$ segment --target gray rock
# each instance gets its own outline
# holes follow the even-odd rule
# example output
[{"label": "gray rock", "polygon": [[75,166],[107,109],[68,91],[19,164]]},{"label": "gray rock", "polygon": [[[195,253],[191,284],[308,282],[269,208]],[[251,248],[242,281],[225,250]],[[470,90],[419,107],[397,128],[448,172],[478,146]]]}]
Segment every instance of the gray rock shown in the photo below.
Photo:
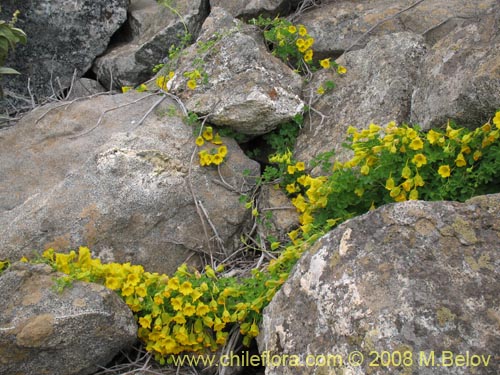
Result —
[{"label": "gray rock", "polygon": [[[220,126],[226,126],[244,134],[254,135],[267,133],[281,123],[286,122],[302,111],[304,105],[299,96],[302,85],[302,78],[266,50],[260,31],[251,25],[247,25],[235,19],[221,8],[212,8],[211,13],[204,24],[198,41],[187,49],[185,54],[181,56],[171,90],[183,99],[188,110],[203,115],[210,114],[209,119],[211,123]],[[183,73],[195,71],[195,68],[206,73],[206,80],[200,79],[195,90],[188,89],[186,85],[187,79]]]},{"label": "gray rock", "polygon": [[419,123],[425,129],[441,125],[449,119],[455,120],[458,125],[470,128],[474,128],[487,122],[489,118],[500,106],[500,6],[497,2],[496,11],[487,16],[483,16],[480,22],[458,28],[436,43],[422,62],[421,71],[412,100],[411,121]]},{"label": "gray rock", "polygon": [[307,120],[298,138],[295,151],[298,159],[308,161],[319,153],[335,149],[341,159],[345,157],[345,150],[340,146],[345,140],[347,128],[351,125],[358,128],[364,128],[372,122],[383,125],[391,121],[401,122],[409,119],[411,97],[421,60],[426,51],[422,37],[409,33],[398,33],[373,39],[364,49],[347,53],[337,61],[348,69],[345,75],[332,77],[329,71],[322,70],[317,73],[309,86],[305,88],[304,95],[310,95],[323,82],[332,78],[336,85],[333,90],[322,95],[313,106],[327,117],[321,124],[319,116],[313,116],[313,122]]},{"label": "gray rock", "polygon": [[60,293],[55,290],[55,278],[63,274],[53,272],[49,266],[40,264],[36,265],[15,263],[11,268],[0,275],[0,292],[2,296],[2,303],[0,307],[0,374],[19,374],[30,375],[47,374],[70,375],[84,375],[93,373],[110,362],[115,355],[135,342],[137,327],[131,311],[116,293],[100,285],[81,282],[75,282]]},{"label": "gray rock", "polygon": [[[498,243],[500,236],[500,194],[474,198],[466,203],[409,201],[404,203],[387,205],[344,223],[323,237],[299,260],[290,277],[265,310],[261,333],[258,339],[260,351],[268,350],[271,355],[298,355],[304,364],[308,355],[339,355],[330,359],[330,367],[312,367],[268,366],[266,375],[285,374],[401,374],[466,374],[493,375],[498,373],[498,354],[500,350],[499,304],[500,294]],[[374,367],[369,364],[380,364],[375,354],[383,351],[391,353],[408,351],[412,361],[407,367],[393,365]],[[484,356],[490,364],[478,366],[450,365],[450,351],[454,355]],[[349,354],[356,351],[365,358],[357,368],[348,362]],[[434,357],[435,368],[424,363]],[[392,357],[397,363],[400,356],[396,354]]]},{"label": "gray rock", "polygon": [[296,209],[281,188],[276,188],[272,185],[263,185],[260,190],[259,199],[259,211],[261,214],[261,220],[259,228],[265,239],[271,236],[282,242],[286,243],[289,239],[287,233],[299,226],[299,216]]},{"label": "gray rock", "polygon": [[108,1],[98,0],[36,0],[23,2],[8,0],[2,2],[3,14],[12,14],[17,8],[22,12],[16,26],[24,30],[29,38],[26,46],[18,45],[7,64],[23,74],[16,76],[12,76],[5,80],[5,89],[19,95],[29,97],[27,88],[29,79],[32,93],[38,98],[48,97],[70,86],[75,70],[77,79],[89,70],[95,58],[104,52],[107,47],[111,37],[126,20],[128,0],[112,0]]},{"label": "gray rock", "polygon": [[427,43],[432,44],[449,33],[456,27],[477,21],[481,16],[489,12],[498,1],[492,0],[477,0],[473,2],[466,0],[442,0],[424,1],[396,16],[397,13],[417,2],[412,0],[369,0],[365,1],[341,0],[326,2],[299,17],[297,22],[305,25],[309,32],[315,39],[314,49],[317,56],[337,56],[348,48],[357,49],[363,48],[370,40],[379,36],[406,31],[415,33],[424,36]]},{"label": "gray rock", "polygon": [[223,0],[211,0],[211,6],[223,8],[234,17],[249,19],[256,17],[259,15],[270,16],[274,16],[278,15],[283,17],[289,14],[299,4],[300,0],[254,0],[250,1],[246,0],[235,0],[231,1]]},{"label": "gray rock", "polygon": [[65,100],[73,100],[79,98],[85,97],[96,94],[106,92],[106,90],[98,81],[86,78],[81,78],[76,80],[70,90],[69,94]]},{"label": "gray rock", "polygon": [[165,6],[159,5],[156,0],[132,0],[129,9],[129,26],[130,40],[125,41],[113,47],[95,61],[93,69],[98,79],[105,87],[109,87],[112,76],[114,88],[125,86],[134,86],[149,79],[153,75],[152,68],[162,60],[168,53],[170,46],[179,44],[186,31],[183,25],[195,39],[198,34],[202,23],[208,14],[208,0],[187,0],[177,1],[172,4],[176,11],[181,15],[182,19]]},{"label": "gray rock", "polygon": [[[68,106],[42,107],[26,116],[15,126],[2,131],[0,135],[0,177],[2,181],[0,193],[0,237],[2,241],[0,258],[17,259],[22,255],[52,247],[62,251],[82,245],[88,246],[104,261],[130,262],[143,265],[147,270],[170,273],[189,256],[191,251],[205,253],[212,251],[214,257],[221,252],[229,253],[234,250],[249,213],[239,201],[239,191],[246,191],[254,186],[255,180],[243,176],[246,169],[253,176],[259,176],[259,166],[244,155],[233,139],[223,139],[228,148],[227,160],[219,166],[222,179],[213,167],[199,167],[197,155],[191,160],[195,147],[193,129],[183,122],[173,102],[167,99],[139,126],[139,121],[159,98],[151,94],[131,92],[126,94],[97,97],[78,101]],[[224,248],[216,245],[212,228],[206,220],[202,223],[200,216],[204,208]],[[195,208],[194,196],[202,207]],[[90,132],[102,117],[102,123]]]}]

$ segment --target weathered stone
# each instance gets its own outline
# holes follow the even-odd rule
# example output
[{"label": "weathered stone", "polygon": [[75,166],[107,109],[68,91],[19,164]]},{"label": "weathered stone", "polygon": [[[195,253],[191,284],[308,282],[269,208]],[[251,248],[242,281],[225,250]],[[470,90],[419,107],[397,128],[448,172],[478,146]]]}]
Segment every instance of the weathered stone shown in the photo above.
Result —
[{"label": "weathered stone", "polygon": [[115,89],[124,86],[134,86],[149,79],[152,75],[152,69],[154,65],[159,63],[167,54],[171,45],[179,45],[181,38],[187,31],[195,38],[198,34],[202,23],[208,14],[208,0],[180,0],[172,2],[171,6],[178,14],[174,13],[166,7],[161,5],[155,0],[132,0],[129,9],[129,26],[130,40],[123,41],[109,50],[95,61],[93,68],[99,81],[106,87],[110,86],[111,76]]},{"label": "weathered stone", "polygon": [[[459,355],[482,355],[489,363],[474,367],[474,374],[497,374],[500,349],[500,335],[499,316],[500,294],[498,244],[500,237],[500,194],[475,198],[465,203],[412,201],[387,205],[344,223],[323,237],[299,260],[290,277],[265,310],[261,333],[258,339],[261,352],[267,350],[273,355],[297,355],[304,364],[307,355],[338,355],[329,367],[268,367],[265,374],[306,374],[347,373],[354,375],[398,373],[425,374],[470,374],[471,366],[444,366],[450,363],[446,351]],[[372,367],[370,363],[380,364],[376,354],[383,351],[391,353],[409,351],[413,362],[407,366]],[[348,362],[349,354],[356,351],[365,357],[358,368]],[[434,359],[435,366],[422,365],[422,356]]]},{"label": "weathered stone", "polygon": [[63,275],[53,272],[49,266],[15,263],[11,268],[0,275],[0,292],[2,296],[2,303],[0,307],[0,374],[13,374],[36,375],[40,374],[77,375],[91,374],[107,364],[119,351],[135,343],[137,327],[131,311],[116,293],[100,285],[80,282],[75,282],[60,293],[55,290],[55,277]]},{"label": "weathered stone", "polygon": [[106,90],[98,81],[86,78],[83,78],[76,80],[71,89],[67,98],[67,100],[72,100],[78,98],[86,97],[92,95],[104,92],[106,92]]},{"label": "weathered stone", "polygon": [[211,0],[210,2],[212,7],[218,7],[223,8],[234,17],[249,19],[262,15],[267,16],[274,16],[278,15],[283,17],[287,15],[298,6],[299,0],[255,0],[251,1],[245,0],[235,0],[231,1],[223,0]]},{"label": "weathered stone", "polygon": [[324,3],[299,17],[297,22],[305,25],[309,32],[315,39],[314,49],[317,56],[337,56],[348,48],[355,49],[363,48],[371,40],[379,36],[406,31],[415,33],[424,36],[427,43],[432,44],[449,33],[456,27],[465,25],[472,22],[476,22],[496,4],[497,0],[478,0],[473,2],[466,0],[442,0],[424,1],[398,15],[396,14],[416,3],[412,0],[386,0],[348,1],[342,0]]},{"label": "weathered stone", "polygon": [[326,116],[322,124],[318,116],[313,116],[312,124],[308,119],[298,138],[296,149],[297,159],[308,161],[319,153],[334,149],[342,159],[346,151],[340,146],[345,140],[347,128],[351,125],[358,128],[363,128],[373,122],[385,125],[389,121],[403,122],[409,118],[411,97],[421,60],[426,50],[422,38],[412,33],[397,33],[373,39],[363,50],[348,52],[337,61],[348,69],[345,75],[332,77],[329,71],[321,70],[314,77],[310,85],[304,89],[305,96],[315,92],[315,87],[330,79],[334,80],[336,87],[319,98],[312,106]]},{"label": "weathered stone", "polygon": [[[246,169],[253,176],[259,175],[259,166],[244,155],[233,139],[223,139],[229,150],[226,160],[220,167],[223,184],[215,168],[199,167],[196,154],[190,163],[195,147],[191,126],[187,126],[176,112],[175,103],[167,99],[139,125],[138,122],[159,98],[151,94],[131,92],[127,94],[103,96],[78,101],[68,106],[44,107],[30,113],[14,127],[4,130],[0,135],[0,177],[2,181],[0,193],[0,237],[2,241],[0,258],[18,259],[21,255],[52,247],[61,251],[87,244],[101,259],[142,264],[147,270],[170,273],[189,256],[190,251],[205,252],[222,250],[213,244],[214,233],[207,221],[202,225],[200,215],[205,219],[204,208],[227,254],[236,248],[238,239],[249,213],[239,201],[239,192],[253,188],[254,180],[243,176]],[[199,208],[195,208],[194,196],[199,203]],[[207,236],[212,239],[208,247]]]},{"label": "weathered stone", "polygon": [[[281,123],[288,121],[302,111],[304,105],[299,96],[303,79],[266,50],[260,31],[251,25],[247,25],[235,19],[221,8],[213,8],[205,23],[197,43],[188,48],[186,53],[180,58],[179,67],[172,82],[171,90],[183,99],[188,110],[203,115],[210,114],[209,121],[216,125],[229,127],[244,134],[254,135],[267,133]],[[193,90],[187,88],[184,73],[192,72],[196,69],[205,73],[206,79],[199,80],[197,89]]]},{"label": "weathered stone", "polygon": [[489,15],[481,17],[481,22],[475,23],[456,29],[434,45],[422,62],[421,71],[412,100],[412,108],[411,121],[419,123],[424,129],[441,125],[449,119],[455,120],[459,126],[474,128],[487,122],[489,118],[500,106],[500,5],[497,1],[496,11]]},{"label": "weathered stone", "polygon": [[12,0],[1,1],[4,14],[12,14],[17,8],[22,12],[16,26],[24,30],[29,38],[26,46],[19,45],[12,54],[7,65],[19,71],[22,75],[9,77],[4,82],[6,91],[11,91],[19,95],[29,97],[28,90],[28,79],[30,79],[30,88],[35,97],[48,97],[53,95],[53,89],[57,92],[70,86],[75,70],[77,78],[89,70],[94,59],[105,51],[112,35],[126,20],[128,0],[112,0],[108,1],[98,0],[37,0],[20,2]]},{"label": "weathered stone", "polygon": [[262,185],[259,196],[259,211],[262,216],[259,226],[264,238],[274,237],[278,241],[286,242],[289,240],[287,233],[299,226],[298,214],[296,209],[292,204],[290,200],[281,189],[270,185]]}]

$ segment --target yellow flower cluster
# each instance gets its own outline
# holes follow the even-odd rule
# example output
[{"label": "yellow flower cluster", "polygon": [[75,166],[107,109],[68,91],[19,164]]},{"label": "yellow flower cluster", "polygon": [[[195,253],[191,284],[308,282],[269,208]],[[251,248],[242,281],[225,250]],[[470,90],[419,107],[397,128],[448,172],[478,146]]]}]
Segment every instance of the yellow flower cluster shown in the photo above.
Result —
[{"label": "yellow flower cluster", "polygon": [[[313,56],[313,52],[312,47],[314,43],[314,39],[308,33],[307,29],[303,25],[299,25],[298,32],[298,36],[295,41],[295,44],[299,52],[303,54],[304,61],[308,63],[312,61]],[[295,30],[292,34],[295,34],[296,31],[296,26],[288,27],[288,31]]]},{"label": "yellow flower cluster", "polygon": [[192,70],[194,71],[189,71],[184,73],[184,77],[188,78],[187,84],[187,87],[191,90],[195,90],[197,86],[199,81],[202,79],[202,75],[200,71],[197,69]]},{"label": "yellow flower cluster", "polygon": [[[464,200],[469,198],[478,184],[478,179],[487,183],[499,173],[491,163],[497,163],[499,151],[500,125],[500,111],[492,119],[492,124],[488,123],[472,131],[467,129],[455,129],[449,122],[444,130],[431,130],[425,133],[417,127],[413,128],[406,125],[398,126],[393,121],[383,127],[373,123],[361,131],[349,126],[348,132],[350,143],[348,147],[354,152],[352,158],[344,163],[336,161],[328,167],[334,172],[329,176],[312,176],[305,172],[305,163],[293,161],[291,152],[273,156],[268,160],[273,163],[283,163],[281,185],[291,197],[291,201],[299,214],[300,227],[288,233],[293,245],[287,247],[278,260],[271,262],[270,269],[282,269],[286,263],[297,259],[311,240],[348,218],[389,202],[422,199],[432,200],[443,199]],[[487,156],[490,164],[483,167],[478,164]]]},{"label": "yellow flower cluster", "polygon": [[156,80],[156,85],[161,89],[164,91],[168,91],[170,88],[171,83],[175,76],[175,72],[171,71],[170,71],[168,75],[168,76],[163,75],[159,76]]},{"label": "yellow flower cluster", "polygon": [[209,142],[217,147],[206,148],[198,152],[200,165],[203,166],[218,165],[222,163],[228,151],[227,146],[223,145],[222,139],[218,133],[214,134],[212,126],[206,126],[202,132],[202,134],[196,138],[195,142],[198,147],[203,147],[206,143],[204,142]]},{"label": "yellow flower cluster", "polygon": [[81,246],[77,255],[74,250],[67,254],[58,253],[51,249],[45,251],[42,256],[47,261],[56,269],[69,275],[75,280],[102,282],[106,287],[115,291],[119,294],[134,313],[139,325],[138,336],[146,345],[146,349],[155,354],[156,359],[162,362],[167,355],[185,352],[201,352],[207,349],[214,350],[226,343],[231,325],[238,324],[246,346],[259,332],[257,322],[264,304],[269,302],[279,286],[285,281],[287,274],[280,280],[261,280],[262,284],[269,282],[259,296],[258,289],[250,285],[251,293],[244,284],[240,284],[233,279],[217,277],[216,272],[210,266],[206,266],[204,275],[197,272],[190,272],[185,264],[179,267],[173,276],[155,273],[146,272],[142,266],[116,263],[103,264],[100,260],[92,257],[89,249]]}]

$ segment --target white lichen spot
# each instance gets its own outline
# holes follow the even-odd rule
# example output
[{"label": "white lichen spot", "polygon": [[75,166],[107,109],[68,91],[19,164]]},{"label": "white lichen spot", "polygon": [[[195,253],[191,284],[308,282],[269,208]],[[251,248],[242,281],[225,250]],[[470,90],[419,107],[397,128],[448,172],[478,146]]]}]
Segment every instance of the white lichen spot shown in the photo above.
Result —
[{"label": "white lichen spot", "polygon": [[352,230],[351,228],[347,228],[345,232],[343,234],[340,241],[339,248],[339,255],[341,256],[345,256],[347,252],[352,245],[348,244],[349,239],[350,241],[351,232],[352,234]]}]

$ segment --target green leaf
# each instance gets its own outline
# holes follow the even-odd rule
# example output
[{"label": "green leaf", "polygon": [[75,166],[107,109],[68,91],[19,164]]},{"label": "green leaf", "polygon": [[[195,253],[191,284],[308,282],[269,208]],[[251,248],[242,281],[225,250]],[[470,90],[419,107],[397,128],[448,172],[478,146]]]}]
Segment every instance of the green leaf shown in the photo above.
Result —
[{"label": "green leaf", "polygon": [[14,69],[6,67],[0,67],[0,74],[20,74],[20,72],[19,72]]}]

